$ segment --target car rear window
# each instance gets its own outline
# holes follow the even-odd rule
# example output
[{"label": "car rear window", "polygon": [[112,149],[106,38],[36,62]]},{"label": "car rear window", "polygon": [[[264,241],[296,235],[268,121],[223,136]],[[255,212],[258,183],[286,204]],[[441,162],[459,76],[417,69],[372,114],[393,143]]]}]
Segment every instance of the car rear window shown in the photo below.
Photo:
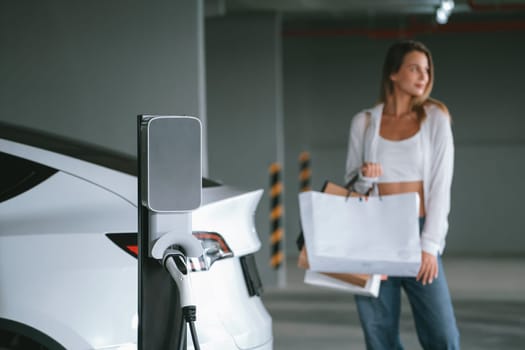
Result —
[{"label": "car rear window", "polygon": [[28,160],[5,153],[0,152],[0,162],[1,166],[0,177],[0,203],[23,193],[39,184],[57,172],[57,170]]}]

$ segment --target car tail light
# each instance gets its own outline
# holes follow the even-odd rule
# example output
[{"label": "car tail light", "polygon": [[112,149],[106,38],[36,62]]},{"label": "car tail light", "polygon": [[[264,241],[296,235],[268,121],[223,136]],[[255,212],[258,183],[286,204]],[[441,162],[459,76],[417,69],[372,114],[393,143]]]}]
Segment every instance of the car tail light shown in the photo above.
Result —
[{"label": "car tail light", "polygon": [[[210,232],[194,231],[192,235],[201,241],[204,253],[198,257],[193,257],[188,259],[191,271],[206,271],[212,266],[214,262],[223,259],[233,257],[234,255],[222,236],[215,232]],[[123,250],[137,259],[138,253],[138,246],[137,233],[107,233],[106,236],[114,243]]]},{"label": "car tail light", "polygon": [[127,253],[131,255],[137,259],[138,253],[138,240],[137,233],[107,233],[106,235],[110,240]]}]

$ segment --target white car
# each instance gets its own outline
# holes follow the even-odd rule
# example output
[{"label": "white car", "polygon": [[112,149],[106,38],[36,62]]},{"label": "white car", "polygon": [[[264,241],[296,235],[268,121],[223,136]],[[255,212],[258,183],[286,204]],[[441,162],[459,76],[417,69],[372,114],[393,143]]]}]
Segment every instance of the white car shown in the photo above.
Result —
[{"label": "white car", "polygon": [[[134,160],[40,133],[0,123],[0,350],[39,349],[137,349],[138,304],[137,239],[137,191],[136,164]],[[262,288],[253,254],[260,249],[260,242],[254,227],[253,216],[263,191],[243,192],[203,179],[203,205],[193,213],[193,234],[202,241],[212,256],[200,258],[213,261],[210,268],[203,271],[199,259],[193,258],[191,279],[197,312],[196,328],[201,349],[239,349],[272,350],[272,321],[259,296]],[[188,349],[194,347],[188,333]]]}]

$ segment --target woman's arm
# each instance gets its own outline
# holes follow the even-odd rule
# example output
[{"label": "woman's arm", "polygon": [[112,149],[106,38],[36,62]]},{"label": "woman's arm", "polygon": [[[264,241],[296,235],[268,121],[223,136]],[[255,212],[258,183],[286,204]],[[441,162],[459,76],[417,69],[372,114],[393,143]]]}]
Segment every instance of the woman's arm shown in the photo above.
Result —
[{"label": "woman's arm", "polygon": [[424,180],[429,182],[428,193],[425,193],[426,201],[426,216],[425,223],[422,234],[422,247],[423,251],[435,255],[439,254],[444,240],[448,230],[448,216],[450,209],[450,198],[453,173],[454,151],[453,137],[451,128],[450,117],[436,108],[436,115],[433,115],[434,120],[427,121],[432,123],[431,138],[432,150],[430,156],[430,178]]}]

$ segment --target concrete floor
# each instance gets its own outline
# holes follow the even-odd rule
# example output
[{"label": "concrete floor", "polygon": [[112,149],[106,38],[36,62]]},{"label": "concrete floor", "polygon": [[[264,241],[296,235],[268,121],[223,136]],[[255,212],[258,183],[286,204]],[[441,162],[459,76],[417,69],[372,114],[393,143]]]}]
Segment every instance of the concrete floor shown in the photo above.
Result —
[{"label": "concrete floor", "polygon": [[[443,261],[449,284],[461,335],[461,345],[463,350],[497,350],[501,349],[512,350],[525,349],[525,258],[493,258],[489,259],[444,257]],[[274,350],[308,350],[365,349],[364,342],[352,295],[338,291],[305,285],[302,281],[304,273],[295,266],[295,260],[289,260],[286,266],[286,287],[282,288],[274,287],[266,289],[262,299],[273,318]],[[401,336],[405,349],[421,349],[417,339],[408,303],[404,299],[401,320]]]}]

